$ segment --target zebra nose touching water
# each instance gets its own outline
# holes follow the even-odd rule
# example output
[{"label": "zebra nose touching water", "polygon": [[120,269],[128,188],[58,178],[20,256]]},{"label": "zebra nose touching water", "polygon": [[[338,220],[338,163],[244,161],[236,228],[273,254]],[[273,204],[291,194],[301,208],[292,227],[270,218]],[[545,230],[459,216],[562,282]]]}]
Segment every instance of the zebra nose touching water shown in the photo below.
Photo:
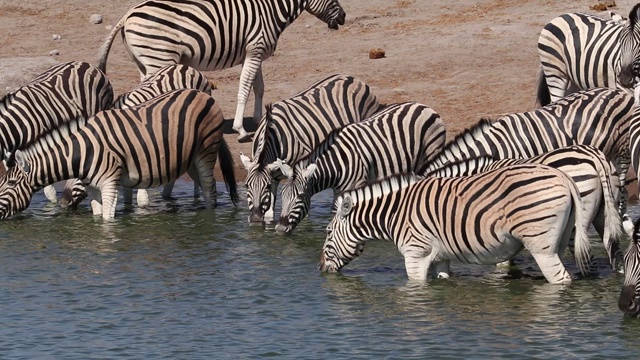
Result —
[{"label": "zebra nose touching water", "polygon": [[619,294],[618,305],[619,309],[627,315],[635,317],[640,317],[640,218],[635,223],[630,243],[624,254],[625,270],[625,275],[620,295]]},{"label": "zebra nose touching water", "polygon": [[253,89],[255,99],[253,120],[257,123],[262,116],[262,106],[264,87],[261,64],[275,52],[279,35],[306,10],[327,24],[330,29],[336,29],[345,23],[346,15],[338,0],[256,0],[248,1],[226,0],[193,0],[189,1],[167,0],[144,1],[126,13],[115,26],[100,50],[98,67],[106,73],[106,63],[109,51],[115,37],[121,31],[126,50],[134,60],[143,78],[165,65],[181,63],[189,65],[199,70],[220,70],[242,64],[236,111],[232,128],[239,133],[238,142],[248,142],[252,140],[243,125],[244,111],[249,93]]},{"label": "zebra nose touching water", "polygon": [[192,89],[171,91],[135,108],[103,111],[88,119],[78,118],[43,135],[8,159],[9,168],[6,175],[0,179],[0,218],[5,218],[25,209],[29,204],[33,191],[54,182],[74,178],[80,179],[101,203],[103,219],[112,219],[115,213],[119,187],[141,188],[156,187],[169,183],[186,172],[202,189],[206,208],[218,203],[213,170],[218,158],[232,203],[236,204],[238,198],[231,154],[223,138],[223,113],[210,95]]}]

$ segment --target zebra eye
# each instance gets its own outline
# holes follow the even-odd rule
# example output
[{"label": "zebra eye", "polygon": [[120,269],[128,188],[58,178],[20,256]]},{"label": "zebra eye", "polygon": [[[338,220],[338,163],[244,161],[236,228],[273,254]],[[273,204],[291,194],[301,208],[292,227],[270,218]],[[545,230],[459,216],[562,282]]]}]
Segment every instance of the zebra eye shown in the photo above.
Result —
[{"label": "zebra eye", "polygon": [[14,179],[9,179],[11,180],[7,180],[7,186],[11,187],[15,187],[17,185],[17,181]]}]

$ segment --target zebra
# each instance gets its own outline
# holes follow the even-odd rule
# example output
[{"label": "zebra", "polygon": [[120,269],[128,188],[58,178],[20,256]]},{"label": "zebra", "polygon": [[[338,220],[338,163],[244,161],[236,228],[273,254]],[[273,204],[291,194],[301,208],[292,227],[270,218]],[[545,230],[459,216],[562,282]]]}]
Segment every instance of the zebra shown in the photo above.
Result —
[{"label": "zebra", "polygon": [[640,218],[635,223],[631,234],[629,234],[631,239],[629,245],[624,254],[625,275],[620,295],[619,294],[618,305],[619,309],[626,314],[633,317],[640,317]]},{"label": "zebra", "polygon": [[395,176],[342,194],[337,199],[337,212],[328,225],[318,268],[324,272],[336,272],[362,253],[367,240],[376,239],[393,241],[404,258],[407,275],[411,280],[426,281],[429,272],[433,277],[448,277],[450,259],[464,263],[495,264],[510,259],[523,248],[529,250],[547,281],[555,284],[571,282],[571,277],[560,260],[575,224],[576,261],[582,275],[591,274],[593,267],[587,229],[589,224],[576,185],[562,171],[540,164],[513,165],[467,177],[451,178],[426,178],[420,180],[414,175]]},{"label": "zebra", "polygon": [[239,133],[238,142],[248,142],[252,140],[243,127],[244,108],[252,86],[255,95],[254,122],[261,118],[264,85],[261,64],[275,52],[279,36],[305,10],[327,23],[329,28],[336,30],[345,22],[346,15],[338,0],[257,0],[251,1],[229,0],[148,0],[132,8],[118,22],[99,50],[99,68],[105,71],[108,53],[116,35],[121,31],[126,49],[137,65],[142,77],[148,76],[163,65],[180,63],[189,65],[200,70],[220,70],[242,64],[236,111],[232,128]]},{"label": "zebra", "polygon": [[570,177],[576,184],[586,211],[585,215],[594,226],[602,239],[611,265],[614,270],[622,272],[623,262],[619,244],[624,232],[621,219],[616,205],[619,199],[619,180],[613,167],[600,150],[588,145],[574,145],[550,151],[541,155],[525,159],[503,159],[497,160],[487,156],[452,163],[423,175],[427,177],[456,177],[474,175],[478,173],[516,164],[533,163],[546,165],[558,169]]},{"label": "zebra", "polygon": [[408,102],[388,106],[365,121],[346,126],[331,133],[324,142],[310,156],[297,162],[294,169],[285,163],[285,173],[292,174],[282,190],[282,214],[275,230],[280,233],[291,233],[309,211],[311,199],[313,195],[327,188],[333,188],[334,193],[339,193],[394,174],[423,171],[429,161],[441,151],[445,143],[445,127],[438,113],[427,106],[416,102]]},{"label": "zebra", "polygon": [[440,155],[434,159],[428,167],[427,172],[433,171],[447,163],[484,155],[488,155],[498,159],[509,158],[529,158],[562,147],[578,144],[591,145],[602,151],[608,160],[614,163],[619,176],[621,189],[620,214],[625,214],[627,195],[625,179],[630,166],[629,129],[637,114],[633,113],[634,103],[633,97],[622,90],[602,88],[577,92],[542,108],[533,111],[506,115],[496,120],[481,119],[477,124],[463,132],[450,141]]},{"label": "zebra", "polygon": [[[89,117],[112,106],[114,95],[112,85],[103,72],[87,62],[73,61],[53,65],[25,85],[1,98],[0,103],[0,159],[7,152],[12,152],[32,141],[38,136],[72,119],[79,117]],[[54,186],[46,186],[45,195],[50,202],[57,202],[57,195]]]},{"label": "zebra", "polygon": [[543,106],[558,100],[574,89],[583,90],[600,87],[619,88],[629,92],[635,86],[640,73],[640,4],[636,4],[630,12],[628,21],[611,14],[612,19],[608,20],[591,15],[578,13],[564,14],[555,18],[545,25],[539,36],[538,49],[541,65],[539,72],[537,96],[538,102]]},{"label": "zebra", "polygon": [[51,183],[65,179],[80,178],[86,186],[90,196],[101,200],[101,211],[103,219],[114,219],[119,186],[138,188],[156,187],[174,180],[186,172],[202,187],[206,208],[217,203],[213,170],[217,156],[220,160],[222,171],[232,201],[235,205],[238,199],[233,168],[233,160],[223,137],[223,116],[219,106],[210,95],[191,89],[182,89],[166,93],[137,107],[103,111],[88,119],[78,118],[46,133],[9,157],[7,174],[0,179],[0,218],[5,218],[27,208],[34,190]]},{"label": "zebra", "polygon": [[282,162],[292,167],[299,160],[310,154],[326,137],[332,131],[348,124],[361,121],[371,116],[381,107],[375,95],[367,84],[351,76],[335,74],[318,81],[305,90],[290,98],[275,103],[268,107],[265,115],[259,125],[253,142],[252,159],[241,153],[240,157],[247,172],[245,183],[247,190],[247,200],[250,213],[249,224],[260,224],[273,221],[278,183],[286,178],[282,172]]},{"label": "zebra", "polygon": [[[118,96],[115,100],[113,106],[114,109],[122,109],[139,105],[156,97],[167,92],[178,89],[195,89],[211,95],[213,87],[210,81],[199,71],[186,65],[178,64],[164,66],[147,78],[132,90]],[[76,179],[70,179],[65,183],[60,201],[61,206],[75,208],[82,200],[86,198],[86,193],[83,185],[81,181]],[[146,206],[148,203],[148,195],[145,189],[138,189],[138,195],[137,202],[139,206]],[[174,182],[171,182],[164,186],[162,197],[165,199],[171,199]],[[132,204],[132,189],[123,188],[125,200],[125,204]],[[199,197],[199,187],[194,184],[194,197]]]}]

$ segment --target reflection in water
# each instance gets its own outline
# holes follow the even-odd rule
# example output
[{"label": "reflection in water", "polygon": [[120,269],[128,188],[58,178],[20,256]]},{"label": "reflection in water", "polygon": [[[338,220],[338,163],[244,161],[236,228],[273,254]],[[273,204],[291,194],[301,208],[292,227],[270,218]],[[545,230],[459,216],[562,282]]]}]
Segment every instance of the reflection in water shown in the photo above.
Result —
[{"label": "reflection in water", "polygon": [[179,199],[172,203],[163,202],[155,192],[152,208],[120,211],[113,222],[92,216],[86,207],[74,212],[59,209],[38,198],[28,211],[0,224],[0,306],[3,310],[0,329],[0,357],[43,358],[231,358],[275,357],[280,358],[507,358],[537,357],[562,358],[636,358],[639,350],[640,320],[623,318],[616,305],[622,277],[610,272],[601,243],[593,238],[602,265],[599,278],[576,281],[568,286],[551,285],[545,282],[532,260],[525,253],[517,259],[523,275],[517,279],[496,277],[492,267],[452,264],[453,277],[420,284],[406,281],[403,259],[391,243],[373,242],[343,273],[322,275],[316,267],[330,213],[331,192],[315,195],[313,212],[290,237],[278,236],[272,228],[248,227],[246,209],[224,204],[210,211],[191,199],[192,186],[178,183],[173,194]]}]

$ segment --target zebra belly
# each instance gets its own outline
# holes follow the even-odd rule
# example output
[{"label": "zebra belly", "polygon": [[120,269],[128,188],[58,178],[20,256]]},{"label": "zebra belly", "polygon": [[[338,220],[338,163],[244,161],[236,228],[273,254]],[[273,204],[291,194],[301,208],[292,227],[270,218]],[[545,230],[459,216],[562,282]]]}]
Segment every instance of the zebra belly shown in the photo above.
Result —
[{"label": "zebra belly", "polygon": [[[492,238],[488,239],[484,239],[482,247],[478,241],[473,241],[474,247],[478,247],[472,250],[468,249],[462,252],[458,251],[454,246],[455,251],[449,254],[449,260],[472,264],[487,265],[494,265],[498,263],[506,261],[512,258],[524,248],[522,241],[507,234],[499,235],[498,239]],[[461,248],[465,248],[463,244]]]}]

